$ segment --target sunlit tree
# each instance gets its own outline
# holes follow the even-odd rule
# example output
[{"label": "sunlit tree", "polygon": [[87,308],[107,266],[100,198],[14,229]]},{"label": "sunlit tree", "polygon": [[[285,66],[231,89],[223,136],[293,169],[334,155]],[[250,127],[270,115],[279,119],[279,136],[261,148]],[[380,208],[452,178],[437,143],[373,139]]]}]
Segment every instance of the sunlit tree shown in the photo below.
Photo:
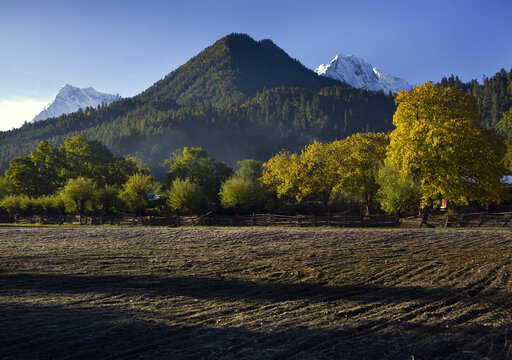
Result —
[{"label": "sunlit tree", "polygon": [[494,132],[478,126],[482,115],[474,98],[456,89],[434,86],[430,81],[425,84],[415,87],[412,91],[399,93],[396,100],[398,106],[392,122],[397,127],[390,135],[390,143],[387,153],[388,166],[398,171],[397,179],[418,184],[420,196],[420,207],[438,205],[443,198],[452,203],[462,205],[474,202],[487,205],[500,202],[505,196],[504,188],[500,180],[505,171],[502,160],[505,152],[504,141]]}]

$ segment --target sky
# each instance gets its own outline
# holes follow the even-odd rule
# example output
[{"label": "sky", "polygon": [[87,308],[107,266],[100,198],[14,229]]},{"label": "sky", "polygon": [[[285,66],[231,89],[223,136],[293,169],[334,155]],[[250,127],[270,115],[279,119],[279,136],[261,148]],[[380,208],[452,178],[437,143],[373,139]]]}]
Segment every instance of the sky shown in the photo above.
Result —
[{"label": "sky", "polygon": [[458,0],[358,1],[246,0],[173,1],[139,0],[0,0],[0,130],[7,130],[31,120],[52,98],[59,89],[67,83],[79,87],[93,87],[99,91],[129,97],[139,93],[224,36],[234,32],[247,34],[257,40],[270,39],[289,54],[311,69],[328,62],[338,53],[356,55],[385,72],[404,78],[413,85],[455,74],[465,81],[493,75],[502,68],[511,71],[512,61],[512,0]]}]

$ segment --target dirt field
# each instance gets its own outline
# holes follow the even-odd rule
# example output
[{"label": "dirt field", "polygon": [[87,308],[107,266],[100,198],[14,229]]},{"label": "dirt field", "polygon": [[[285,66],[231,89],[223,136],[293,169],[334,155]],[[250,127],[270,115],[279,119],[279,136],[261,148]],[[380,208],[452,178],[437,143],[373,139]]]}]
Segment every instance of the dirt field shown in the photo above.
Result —
[{"label": "dirt field", "polygon": [[453,359],[509,358],[512,347],[512,234],[511,230],[353,229],[210,228],[56,228],[5,228],[0,228],[0,358],[39,359],[161,359]]}]

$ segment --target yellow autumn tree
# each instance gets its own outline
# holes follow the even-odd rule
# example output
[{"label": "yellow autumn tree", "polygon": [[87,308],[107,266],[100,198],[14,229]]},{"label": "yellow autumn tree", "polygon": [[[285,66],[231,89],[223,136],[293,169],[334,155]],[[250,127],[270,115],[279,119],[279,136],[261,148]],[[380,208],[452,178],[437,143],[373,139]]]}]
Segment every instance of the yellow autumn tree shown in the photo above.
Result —
[{"label": "yellow autumn tree", "polygon": [[269,190],[275,192],[278,198],[284,198],[292,200],[295,200],[300,197],[298,193],[298,180],[296,176],[298,168],[299,159],[298,155],[283,150],[268,160],[262,167],[262,175],[259,179],[260,183]]},{"label": "yellow autumn tree", "polygon": [[306,199],[320,201],[328,208],[334,189],[339,183],[339,178],[333,151],[332,143],[326,143],[314,142],[313,144],[306,146],[300,155],[287,152],[281,152],[270,159],[263,166],[263,173],[260,182],[274,190],[279,198],[289,198],[300,202]]},{"label": "yellow autumn tree", "polygon": [[343,140],[333,142],[331,146],[333,154],[335,155],[335,165],[338,171],[338,183],[336,190],[345,194],[353,200],[364,204],[368,215],[373,207],[379,186],[377,180],[377,175],[386,155],[386,149],[389,143],[389,135],[382,133],[373,133],[358,133]]},{"label": "yellow autumn tree", "polygon": [[[460,90],[435,86],[432,82],[417,86],[413,90],[400,92],[396,97],[397,109],[392,120],[396,128],[390,135],[390,143],[387,153],[386,166],[398,172],[395,177],[402,183],[406,180],[418,186],[421,208],[439,204],[443,198],[457,205],[463,205],[474,202],[486,205],[502,201],[505,195],[504,188],[500,180],[504,172],[503,159],[505,148],[503,140],[495,132],[482,128],[479,124],[482,115],[474,98]],[[393,182],[382,182],[388,186],[393,186]]]}]

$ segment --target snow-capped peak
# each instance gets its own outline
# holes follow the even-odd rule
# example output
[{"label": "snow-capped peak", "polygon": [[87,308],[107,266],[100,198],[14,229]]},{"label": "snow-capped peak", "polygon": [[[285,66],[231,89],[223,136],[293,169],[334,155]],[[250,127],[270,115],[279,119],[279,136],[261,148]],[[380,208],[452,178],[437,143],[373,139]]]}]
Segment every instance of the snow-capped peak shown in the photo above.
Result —
[{"label": "snow-capped peak", "polygon": [[329,63],[320,65],[315,71],[318,75],[324,76],[344,82],[354,87],[372,90],[381,90],[394,93],[405,90],[411,90],[412,86],[403,79],[394,76],[381,71],[357,56],[351,55],[346,56],[342,54],[337,54]]},{"label": "snow-capped peak", "polygon": [[33,122],[44,120],[48,118],[54,117],[78,111],[80,108],[83,109],[90,107],[96,108],[99,104],[109,104],[120,99],[120,95],[113,95],[99,92],[90,87],[81,89],[68,84],[66,84],[60,89],[54,97],[32,121]]}]

